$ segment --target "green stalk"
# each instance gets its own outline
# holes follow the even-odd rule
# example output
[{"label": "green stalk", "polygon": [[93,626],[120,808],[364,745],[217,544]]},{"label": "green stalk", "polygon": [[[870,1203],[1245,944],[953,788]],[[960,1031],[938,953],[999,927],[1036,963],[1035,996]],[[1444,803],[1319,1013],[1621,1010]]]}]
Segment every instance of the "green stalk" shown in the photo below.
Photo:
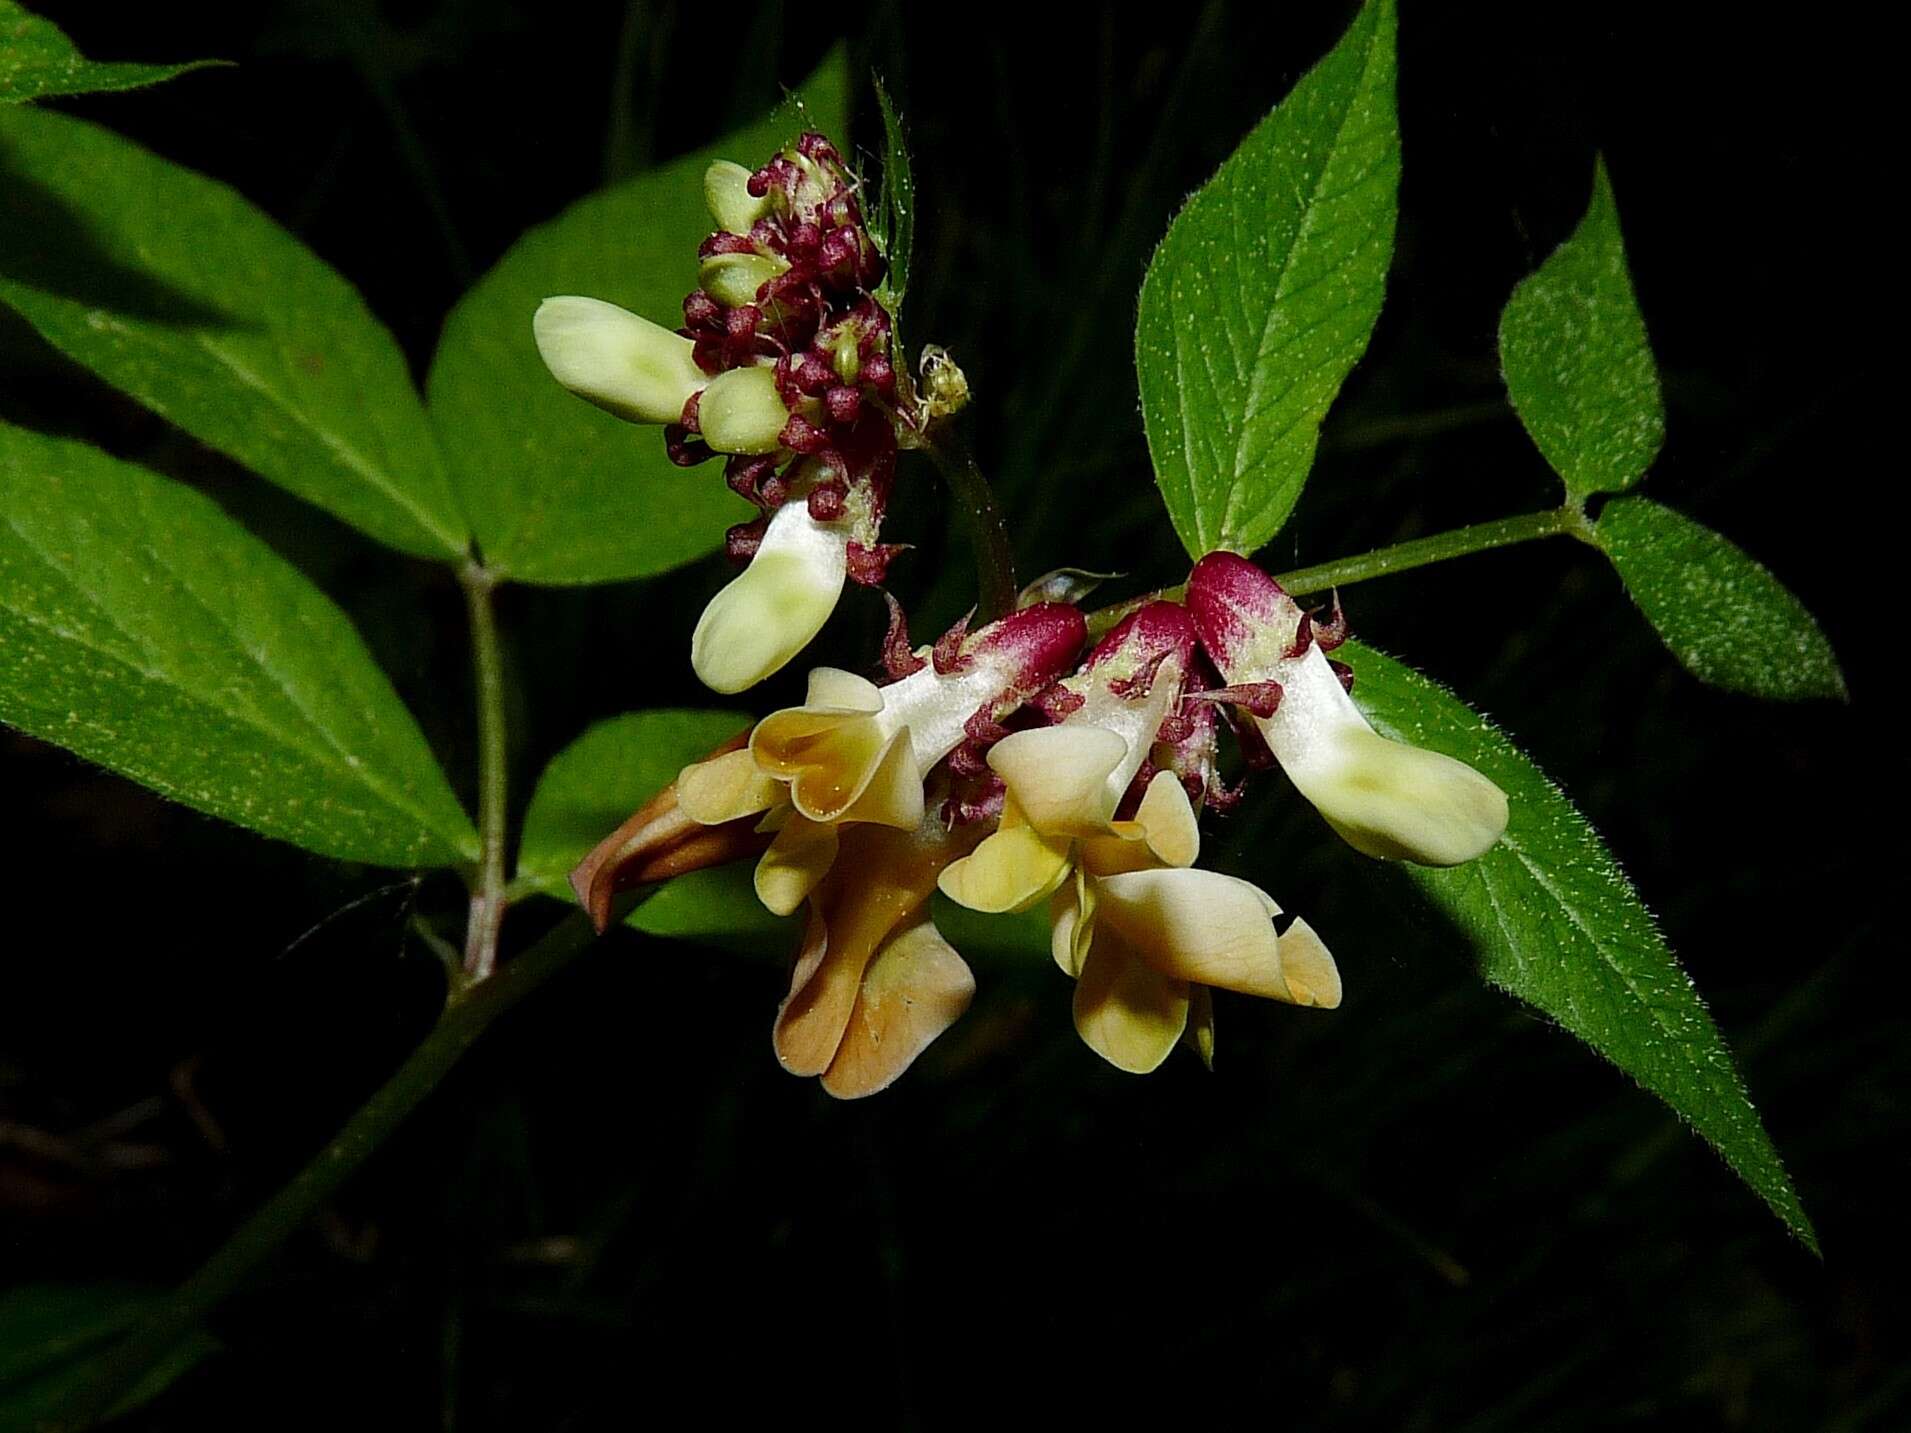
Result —
[{"label": "green stalk", "polygon": [[494,578],[474,560],[460,569],[460,582],[466,594],[470,622],[479,738],[479,811],[480,859],[473,884],[464,958],[464,978],[471,983],[482,982],[493,970],[506,902],[507,782],[506,696],[501,647],[493,602]]},{"label": "green stalk", "polygon": [[1591,542],[1589,523],[1581,511],[1570,505],[1557,509],[1494,520],[1436,534],[1278,575],[1275,580],[1292,596],[1305,595],[1417,568],[1457,557],[1564,533]]},{"label": "green stalk", "polygon": [[[546,982],[594,941],[590,919],[574,911],[528,951],[501,966],[484,982],[455,988],[435,1028],[389,1079],[299,1174],[275,1193],[216,1253],[136,1326],[109,1356],[99,1378],[78,1394],[55,1426],[56,1433],[75,1433],[92,1427],[158,1362],[251,1277],[258,1267],[308,1219],[421,1103],[498,1017]],[[620,915],[634,903],[626,899]]]},{"label": "green stalk", "polygon": [[939,440],[922,440],[920,449],[930,457],[946,482],[953,502],[966,514],[975,551],[978,588],[977,626],[984,624],[1014,610],[1019,590],[1015,575],[1013,549],[1002,512],[988,481],[966,449],[947,450]]},{"label": "green stalk", "polygon": [[[1494,520],[1440,533],[1278,575],[1275,579],[1290,596],[1303,596],[1487,550],[1564,533],[1596,546],[1591,524],[1581,509],[1569,503],[1557,509]],[[1087,614],[1090,637],[1098,639],[1130,613],[1155,600],[1182,601],[1186,585],[1158,589]]]}]

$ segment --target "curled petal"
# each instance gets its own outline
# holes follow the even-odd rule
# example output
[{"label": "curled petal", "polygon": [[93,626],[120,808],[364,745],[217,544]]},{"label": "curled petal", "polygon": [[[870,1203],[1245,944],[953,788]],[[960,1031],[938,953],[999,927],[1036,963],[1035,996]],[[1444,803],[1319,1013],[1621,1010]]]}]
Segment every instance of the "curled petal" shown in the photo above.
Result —
[{"label": "curled petal", "polygon": [[811,821],[792,812],[760,859],[754,874],[754,888],[760,901],[776,916],[793,914],[828,873],[840,846],[836,827]]},{"label": "curled petal", "polygon": [[945,868],[938,883],[945,896],[970,909],[993,914],[1027,909],[1054,890],[1069,870],[1070,838],[1047,835],[1030,824],[1012,800],[1005,803],[1001,826],[970,854]]},{"label": "curled petal", "polygon": [[883,1090],[909,1068],[916,1058],[967,1009],[975,990],[973,974],[957,952],[927,920],[898,932],[885,943],[866,971],[840,1045],[821,1081],[824,1091],[840,1099],[859,1098]]},{"label": "curled petal", "polygon": [[748,567],[710,601],[692,636],[692,663],[700,679],[714,691],[728,694],[742,691],[781,669],[814,638],[833,611],[845,583],[847,531],[842,525],[816,522],[802,503],[789,503],[778,509]]},{"label": "curled petal", "polygon": [[1506,796],[1489,780],[1454,758],[1387,739],[1374,732],[1351,701],[1322,651],[1317,646],[1290,667],[1283,703],[1273,717],[1256,721],[1273,752],[1298,789],[1348,843],[1367,855],[1446,867],[1473,859],[1493,845],[1504,831],[1508,815]]},{"label": "curled petal", "polygon": [[819,703],[817,697],[860,703],[861,695],[849,685],[862,679],[820,668],[811,679],[812,705],[776,712],[759,724],[752,738],[752,750],[759,766],[770,775],[788,781],[791,801],[802,815],[815,823],[857,819],[911,831],[921,820],[923,805],[921,778],[905,734],[880,720],[882,703],[878,690],[862,682],[874,699],[876,711]]},{"label": "curled petal", "polygon": [[1133,1073],[1150,1073],[1164,1062],[1182,1036],[1189,1015],[1189,988],[1186,981],[1164,974],[1143,960],[1112,932],[1098,931],[1081,969],[1073,1000],[1074,1023],[1084,1042],[1115,1067]]},{"label": "curled petal", "polygon": [[727,753],[683,768],[677,779],[677,805],[693,820],[706,825],[715,825],[766,811],[785,797],[781,784],[761,770],[748,748]]},{"label": "curled petal", "polygon": [[1184,787],[1174,772],[1163,769],[1152,778],[1133,819],[1111,823],[1112,836],[1083,842],[1083,863],[1096,876],[1160,865],[1191,867],[1200,852],[1199,822]]},{"label": "curled petal", "polygon": [[800,1076],[819,1075],[835,1059],[868,955],[853,963],[842,941],[833,948],[824,912],[812,906],[806,922],[804,939],[792,976],[791,989],[779,1009],[772,1037],[778,1060],[788,1072]]},{"label": "curled petal", "polygon": [[1033,826],[1047,833],[1088,836],[1103,834],[1121,793],[1112,782],[1129,755],[1129,743],[1119,734],[1094,724],[1070,722],[1062,725],[1014,733],[995,745],[987,756],[990,767],[1004,779],[1010,793]]},{"label": "curled petal", "polygon": [[956,849],[938,841],[923,840],[921,830],[905,832],[863,824],[843,835],[835,871],[812,896],[808,924],[789,992],[778,1013],[773,1040],[779,1060],[790,1073],[818,1076],[830,1067],[843,1040],[867,967],[893,932],[913,924],[935,886],[937,875]]},{"label": "curled petal", "polygon": [[1283,970],[1296,1004],[1327,1009],[1338,1008],[1342,998],[1342,987],[1337,967],[1324,943],[1306,921],[1296,918],[1278,938]]},{"label": "curled petal", "polygon": [[1094,903],[1094,886],[1082,869],[1077,866],[1072,879],[1060,886],[1051,897],[1051,954],[1059,968],[1072,978],[1078,978],[1092,940]]},{"label": "curled petal", "polygon": [[557,382],[599,407],[631,422],[677,424],[687,401],[711,380],[694,362],[692,341],[615,305],[578,295],[545,298],[533,318],[533,334],[541,356]]},{"label": "curled petal", "polygon": [[[1097,943],[1106,931],[1163,974],[1248,994],[1297,1003],[1312,1003],[1288,979],[1271,916],[1279,912],[1271,898],[1250,883],[1213,872],[1192,870],[1147,870],[1107,877],[1097,884]],[[1306,993],[1314,994],[1324,979],[1317,963],[1331,960],[1317,939],[1306,950],[1313,982]],[[1338,980],[1333,981],[1333,994],[1338,997]]]}]

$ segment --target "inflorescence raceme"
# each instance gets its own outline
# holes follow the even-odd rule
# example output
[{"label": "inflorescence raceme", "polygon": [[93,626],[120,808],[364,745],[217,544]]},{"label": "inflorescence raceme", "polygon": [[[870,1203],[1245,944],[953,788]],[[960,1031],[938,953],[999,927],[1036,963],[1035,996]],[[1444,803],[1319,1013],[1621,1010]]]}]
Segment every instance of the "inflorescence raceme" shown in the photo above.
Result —
[{"label": "inflorescence raceme", "polygon": [[[758,852],[756,894],[775,913],[806,912],[803,941],[774,1033],[779,1060],[845,1098],[889,1085],[968,1006],[974,978],[929,918],[934,891],[983,913],[1048,907],[1053,959],[1075,980],[1074,1021],[1085,1042],[1122,1070],[1154,1070],[1180,1042],[1213,1059],[1213,988],[1331,1009],[1341,998],[1339,971],[1321,938],[1252,883],[1197,868],[1202,813],[1232,809],[1243,790],[1222,777],[1224,730],[1247,773],[1276,763],[1347,843],[1369,856],[1447,866],[1475,858],[1499,839],[1508,816],[1505,795],[1467,765],[1376,734],[1349,697],[1350,673],[1327,654],[1347,636],[1341,609],[1308,613],[1247,558],[1215,551],[1194,566],[1181,601],[1147,601],[1091,645],[1083,613],[1038,587],[1016,612],[916,649],[894,597],[876,681],[827,666],[811,670],[805,704],[764,717],[744,743],[698,763],[579,868],[577,885],[601,917],[602,894],[642,872],[678,867],[688,829],[711,828],[710,860]],[[701,245],[699,280],[675,333],[593,298],[547,298],[533,322],[540,351],[560,383],[632,422],[661,424],[671,460],[688,465],[723,455],[726,480],[759,514],[729,531],[726,548],[746,568],[709,603],[692,637],[692,666],[715,691],[741,692],[788,664],[822,628],[848,580],[879,586],[895,551],[879,540],[901,446],[932,416],[899,402],[893,320],[874,296],[885,262],[862,220],[855,180],[828,139],[807,133],[756,171],[718,162],[705,175],[705,197],[718,227]],[[642,831],[671,843],[667,864]]]}]

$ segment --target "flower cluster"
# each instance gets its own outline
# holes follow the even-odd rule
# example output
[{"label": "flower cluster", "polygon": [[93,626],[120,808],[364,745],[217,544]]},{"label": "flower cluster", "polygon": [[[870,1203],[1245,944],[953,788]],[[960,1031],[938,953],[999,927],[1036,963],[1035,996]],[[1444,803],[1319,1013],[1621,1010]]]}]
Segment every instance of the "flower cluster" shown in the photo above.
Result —
[{"label": "flower cluster", "polygon": [[884,686],[830,667],[812,671],[806,704],[765,717],[746,746],[685,769],[676,788],[683,811],[713,826],[753,816],[773,838],[756,871],[759,898],[778,914],[808,908],[803,946],[774,1036],[783,1065],[848,1098],[889,1084],[967,1005],[974,981],[926,913],[934,889],[974,911],[1003,914],[1047,903],[1054,961],[1075,980],[1074,1021],[1083,1041],[1118,1068],[1143,1073],[1159,1066],[1179,1042],[1212,1059],[1214,988],[1326,1009],[1341,1001],[1340,973],[1320,936],[1251,882],[1198,868],[1201,814],[1240,799],[1222,778],[1224,729],[1247,762],[1278,763],[1333,829],[1364,854],[1444,866],[1473,858],[1498,840],[1507,816],[1504,795],[1467,765],[1381,737],[1361,716],[1327,651],[1342,635],[1339,622],[1318,622],[1248,560],[1217,552],[1195,566],[1183,602],[1147,601],[1089,647],[1085,618],[1068,603],[1036,603],[971,633],[963,627],[917,651],[892,634]]},{"label": "flower cluster", "polygon": [[[766,716],[743,741],[693,766],[574,873],[580,895],[600,918],[615,888],[686,859],[699,826],[730,856],[759,851],[755,893],[773,913],[806,912],[804,937],[774,1032],[780,1062],[844,1098],[890,1084],[967,1007],[975,981],[929,917],[933,893],[985,914],[1047,907],[1053,959],[1074,981],[1074,1022],[1085,1043],[1121,1070],[1152,1071],[1182,1042],[1212,1062],[1215,989],[1325,1009],[1341,1002],[1340,973],[1322,938],[1253,883],[1197,867],[1203,814],[1231,809],[1243,793],[1222,771],[1278,766],[1337,834],[1365,855],[1445,866],[1473,859],[1498,840],[1508,818],[1505,795],[1467,765],[1375,733],[1348,695],[1352,675],[1327,655],[1347,635],[1340,612],[1308,613],[1247,558],[1215,551],[1194,566],[1180,600],[1143,600],[1092,643],[1071,573],[1030,588],[1018,610],[915,649],[895,598],[877,680],[825,666],[811,671],[805,703]],[[788,663],[821,628],[848,578],[878,584],[891,554],[878,540],[902,434],[920,419],[898,414],[890,318],[870,294],[883,269],[837,150],[812,133],[755,171],[718,163],[706,175],[706,197],[717,224],[676,334],[594,299],[547,299],[534,325],[541,352],[561,383],[620,416],[663,425],[671,457],[687,464],[724,453],[728,482],[760,515],[730,532],[730,553],[750,564],[706,609],[691,644],[696,672],[717,691],[741,691]],[[924,402],[958,404],[959,373],[939,379]]]},{"label": "flower cluster", "polygon": [[863,222],[854,181],[833,144],[810,132],[754,172],[734,163],[715,162],[704,176],[705,199],[718,228],[701,244],[697,288],[683,300],[683,325],[675,333],[601,300],[571,296],[545,299],[532,325],[541,355],[556,378],[575,393],[628,420],[662,425],[670,460],[689,467],[723,454],[726,482],[759,512],[727,533],[726,551],[746,568],[708,606],[692,638],[692,665],[706,685],[725,694],[744,690],[787,664],[821,630],[848,580],[878,586],[896,549],[879,540],[897,456],[890,316],[872,294],[885,264]]}]

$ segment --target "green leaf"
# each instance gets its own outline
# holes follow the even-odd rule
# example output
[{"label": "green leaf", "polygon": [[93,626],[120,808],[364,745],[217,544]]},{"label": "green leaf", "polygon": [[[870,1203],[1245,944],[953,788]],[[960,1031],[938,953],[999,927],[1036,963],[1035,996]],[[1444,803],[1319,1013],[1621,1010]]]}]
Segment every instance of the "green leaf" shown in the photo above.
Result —
[{"label": "green leaf", "polygon": [[54,24],[29,12],[13,0],[0,0],[0,104],[20,103],[39,98],[131,89],[161,82],[195,69],[224,65],[224,61],[204,60],[175,64],[102,63],[87,60]]},{"label": "green leaf", "polygon": [[758,166],[808,124],[840,138],[847,124],[847,63],[838,50],[802,86],[804,115],[785,109],[694,153],[593,194],[522,237],[461,301],[448,321],[430,372],[429,404],[487,564],[521,581],[560,585],[623,580],[665,571],[720,547],[727,527],[754,514],[726,487],[718,465],[681,469],[668,462],[659,429],[624,423],[564,391],[545,370],[532,337],[532,316],[544,297],[573,294],[608,300],[673,329],[682,323],[681,299],[697,285],[697,246],[713,227],[702,198],[702,173],[717,158]]},{"label": "green leaf", "polygon": [[1723,536],[1673,510],[1639,496],[1625,496],[1608,501],[1593,527],[1593,536],[1612,561],[1629,593],[1678,661],[1703,682],[1727,689],[1780,700],[1847,699],[1846,685],[1831,645],[1807,609],[1764,567]]},{"label": "green leaf", "polygon": [[900,117],[881,78],[871,75],[884,127],[882,182],[872,234],[887,263],[887,272],[875,295],[893,317],[899,312],[906,292],[913,247],[916,201],[915,181]]},{"label": "green leaf", "polygon": [[101,128],[47,110],[13,108],[0,112],[0,300],[12,305],[58,349],[214,448],[396,549],[426,557],[459,558],[468,550],[468,533],[398,345],[349,284],[274,222],[225,185],[170,163]]},{"label": "green leaf", "polygon": [[196,492],[86,446],[0,425],[0,720],[98,762],[187,805],[330,856],[400,867],[442,864],[476,856],[477,840],[416,725],[344,614],[290,565]]},{"label": "green leaf", "polygon": [[[601,840],[677,776],[684,766],[700,760],[751,723],[745,714],[712,710],[669,709],[631,713],[597,723],[552,759],[540,779],[526,816],[518,872],[545,894],[573,901],[567,873]],[[729,948],[786,951],[792,940],[792,923],[768,914],[754,895],[749,862],[697,872],[671,881],[632,913],[629,924],[646,932]]]},{"label": "green leaf", "polygon": [[1563,481],[1571,499],[1582,502],[1591,494],[1627,489],[1645,473],[1664,440],[1664,412],[1657,372],[1628,272],[1616,206],[1602,157],[1597,163],[1589,210],[1571,237],[1535,272],[1516,288],[1502,315],[1499,332],[1501,362],[1508,393],[1527,431]]},{"label": "green leaf", "polygon": [[[57,1416],[72,1398],[95,1381],[103,1359],[119,1337],[167,1297],[164,1290],[104,1284],[34,1284],[17,1286],[0,1293],[0,1429],[31,1429]],[[221,1346],[205,1331],[194,1331],[171,1349],[108,1413],[116,1419],[151,1400]]]},{"label": "green leaf", "polygon": [[1314,459],[1320,423],[1368,341],[1380,311],[1393,243],[1400,162],[1395,103],[1395,15],[1392,0],[1369,0],[1339,43],[1258,126],[1177,216],[1153,258],[1142,285],[1136,339],[1136,360],[1146,435],[1158,483],[1178,533],[1191,556],[1219,548],[1249,552],[1271,539],[1293,509]]},{"label": "green leaf", "polygon": [[1499,785],[1509,797],[1510,821],[1502,841],[1477,860],[1451,869],[1402,868],[1473,942],[1484,979],[1547,1014],[1666,1102],[1711,1144],[1802,1241],[1816,1250],[1815,1234],[1714,1024],[1631,884],[1594,830],[1551,781],[1496,728],[1441,687],[1377,651],[1350,642],[1341,652],[1356,670],[1355,700],[1382,733],[1464,760]]}]

